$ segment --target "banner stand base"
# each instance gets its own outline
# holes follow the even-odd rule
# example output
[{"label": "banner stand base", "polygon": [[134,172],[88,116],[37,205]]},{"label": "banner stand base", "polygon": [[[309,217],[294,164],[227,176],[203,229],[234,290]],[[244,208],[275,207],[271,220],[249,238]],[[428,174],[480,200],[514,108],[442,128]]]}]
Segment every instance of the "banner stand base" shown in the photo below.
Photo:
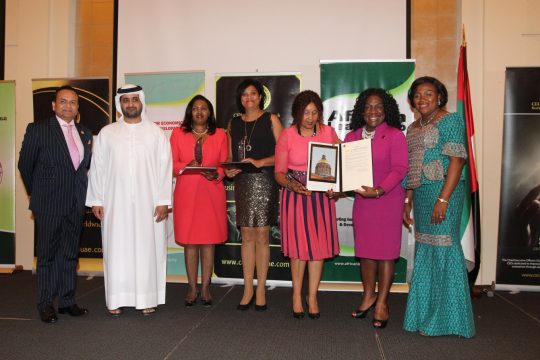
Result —
[{"label": "banner stand base", "polygon": [[0,267],[0,274],[10,275],[13,274],[23,271],[23,266],[21,265],[12,265],[14,266],[6,267]]}]

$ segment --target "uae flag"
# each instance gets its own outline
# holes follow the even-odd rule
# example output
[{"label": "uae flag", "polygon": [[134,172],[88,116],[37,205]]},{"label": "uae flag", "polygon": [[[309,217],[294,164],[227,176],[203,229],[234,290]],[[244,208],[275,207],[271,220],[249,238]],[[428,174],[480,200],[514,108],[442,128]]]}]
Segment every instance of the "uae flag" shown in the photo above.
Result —
[{"label": "uae flag", "polygon": [[466,44],[464,40],[460,48],[460,53],[458,69],[457,96],[457,109],[465,121],[468,147],[468,160],[465,167],[466,177],[466,189],[470,189],[470,196],[465,196],[460,232],[461,238],[461,242],[467,265],[469,284],[472,287],[477,278],[480,266],[480,252],[481,248],[480,233],[480,214],[479,191],[475,161],[474,127],[468,75],[467,69]]}]

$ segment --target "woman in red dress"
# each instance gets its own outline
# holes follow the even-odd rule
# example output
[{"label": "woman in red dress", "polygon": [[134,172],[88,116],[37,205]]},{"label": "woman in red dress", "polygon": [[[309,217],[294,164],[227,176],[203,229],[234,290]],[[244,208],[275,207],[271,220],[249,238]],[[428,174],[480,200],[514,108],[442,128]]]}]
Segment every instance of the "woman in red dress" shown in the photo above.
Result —
[{"label": "woman in red dress", "polygon": [[[202,277],[201,282],[201,301],[204,306],[211,306],[212,300],[209,290],[209,286],[213,268],[215,245],[227,241],[226,206],[225,190],[222,180],[225,175],[219,163],[227,161],[228,151],[228,140],[224,131],[217,128],[213,107],[209,100],[198,94],[188,103],[184,120],[181,127],[173,129],[170,140],[172,149],[173,165],[173,172],[176,179],[173,207],[175,241],[184,247],[185,263],[189,287],[185,300],[185,306],[194,306],[198,295],[197,284],[199,256],[201,260]],[[199,166],[216,167],[217,171],[204,171],[200,173],[182,173],[186,166]]]}]

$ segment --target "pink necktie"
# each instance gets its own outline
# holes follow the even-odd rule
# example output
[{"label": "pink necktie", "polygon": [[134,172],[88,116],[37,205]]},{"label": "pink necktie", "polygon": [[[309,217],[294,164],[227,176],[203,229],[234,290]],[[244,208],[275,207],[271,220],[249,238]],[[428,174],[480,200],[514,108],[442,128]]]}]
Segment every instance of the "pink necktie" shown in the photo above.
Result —
[{"label": "pink necktie", "polygon": [[80,154],[74,139],[72,129],[76,126],[72,125],[67,125],[68,132],[67,141],[68,149],[75,169],[79,168],[80,162]]}]

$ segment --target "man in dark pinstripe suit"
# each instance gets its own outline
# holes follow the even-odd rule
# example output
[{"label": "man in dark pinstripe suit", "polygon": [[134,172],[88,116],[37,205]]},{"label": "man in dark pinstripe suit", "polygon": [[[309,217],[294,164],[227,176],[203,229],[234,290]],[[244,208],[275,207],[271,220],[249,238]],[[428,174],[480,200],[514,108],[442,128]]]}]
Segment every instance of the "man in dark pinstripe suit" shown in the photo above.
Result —
[{"label": "man in dark pinstripe suit", "polygon": [[81,308],[75,303],[76,271],[80,237],[85,210],[85,200],[87,188],[87,172],[90,163],[92,134],[88,129],[74,121],[78,113],[78,96],[75,90],[67,85],[56,90],[55,99],[52,103],[52,108],[56,115],[47,119],[28,124],[20,153],[18,167],[30,199],[30,209],[33,214],[35,225],[35,238],[37,261],[38,301],[37,305],[41,320],[47,323],[56,323],[57,316],[53,306],[53,299],[58,295],[58,313],[78,316],[86,314],[88,310]]}]

